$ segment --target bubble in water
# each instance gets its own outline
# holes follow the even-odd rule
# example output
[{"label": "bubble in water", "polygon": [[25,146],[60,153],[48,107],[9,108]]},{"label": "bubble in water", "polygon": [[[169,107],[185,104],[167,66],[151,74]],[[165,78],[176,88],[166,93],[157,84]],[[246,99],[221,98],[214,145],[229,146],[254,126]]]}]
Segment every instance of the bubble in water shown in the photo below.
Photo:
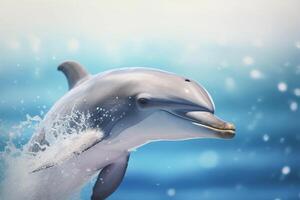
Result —
[{"label": "bubble in water", "polygon": [[287,91],[288,86],[287,85],[285,82],[280,82],[281,83],[278,83],[277,87],[279,88],[277,89],[281,92],[283,92]]},{"label": "bubble in water", "polygon": [[201,167],[206,168],[213,168],[217,166],[219,159],[219,157],[217,153],[213,151],[206,151],[201,154],[200,153],[199,159],[199,163]]},{"label": "bubble in water", "polygon": [[285,142],[285,138],[283,137],[281,137],[279,141],[280,143],[284,143]]},{"label": "bubble in water", "polygon": [[299,97],[300,95],[300,88],[295,88],[294,90],[294,94]]},{"label": "bubble in water", "polygon": [[243,58],[243,63],[246,65],[250,65],[254,64],[254,60],[253,57],[249,56],[247,56]]},{"label": "bubble in water", "polygon": [[252,79],[262,79],[263,77],[263,75],[261,71],[256,69],[253,69],[252,71],[251,69],[250,76]]},{"label": "bubble in water", "polygon": [[297,41],[295,44],[296,48],[300,49],[300,41]]},{"label": "bubble in water", "polygon": [[294,101],[290,103],[290,107],[291,111],[296,111],[298,109],[298,105],[297,102]]},{"label": "bubble in water", "polygon": [[284,166],[281,171],[282,171],[283,176],[284,175],[288,175],[289,174],[291,170],[289,166]]},{"label": "bubble in water", "polygon": [[287,154],[290,154],[292,152],[292,148],[288,146],[289,147],[286,147],[284,151],[286,155]]},{"label": "bubble in water", "polygon": [[269,135],[265,134],[263,135],[263,139],[265,142],[269,141]]},{"label": "bubble in water", "polygon": [[169,188],[167,191],[167,195],[170,196],[170,197],[175,196],[176,192],[177,191],[173,188]]},{"label": "bubble in water", "polygon": [[235,80],[233,78],[229,77],[225,79],[225,85],[228,90],[234,90],[235,88]]}]

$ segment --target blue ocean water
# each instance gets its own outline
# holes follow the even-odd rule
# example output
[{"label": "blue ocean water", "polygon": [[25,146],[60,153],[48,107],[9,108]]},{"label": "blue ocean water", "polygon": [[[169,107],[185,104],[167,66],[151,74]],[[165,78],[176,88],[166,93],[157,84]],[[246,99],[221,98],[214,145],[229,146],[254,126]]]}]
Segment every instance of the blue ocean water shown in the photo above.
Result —
[{"label": "blue ocean water", "polygon": [[[139,50],[135,50],[136,46],[130,42],[120,44],[118,52],[113,55],[105,50],[100,44],[96,44],[83,38],[78,37],[76,51],[65,51],[60,49],[66,49],[64,39],[45,44],[39,53],[33,53],[25,49],[7,51],[3,46],[1,50],[2,54],[0,62],[0,88],[1,92],[0,109],[0,145],[3,151],[8,132],[12,126],[26,119],[26,115],[44,115],[58,98],[62,96],[67,90],[67,83],[64,76],[55,70],[62,61],[69,60],[76,60],[83,64],[92,74],[115,68],[135,66],[151,67],[173,72],[194,79],[204,86],[210,93],[216,105],[216,114],[225,120],[234,122],[237,128],[236,137],[232,140],[223,140],[209,139],[175,142],[158,142],[145,145],[132,153],[126,175],[120,187],[109,199],[114,200],[141,199],[147,200],[158,199],[187,199],[192,200],[237,199],[279,199],[284,200],[300,198],[300,133],[299,120],[300,114],[298,106],[300,93],[300,49],[292,45],[283,45],[275,47],[257,47],[249,45],[220,45],[212,43],[202,44],[194,43],[190,49],[178,42],[152,41],[143,43]],[[92,181],[81,192],[81,199],[89,199],[92,185]],[[15,141],[21,147],[25,141]],[[31,133],[25,133],[29,139]]]}]

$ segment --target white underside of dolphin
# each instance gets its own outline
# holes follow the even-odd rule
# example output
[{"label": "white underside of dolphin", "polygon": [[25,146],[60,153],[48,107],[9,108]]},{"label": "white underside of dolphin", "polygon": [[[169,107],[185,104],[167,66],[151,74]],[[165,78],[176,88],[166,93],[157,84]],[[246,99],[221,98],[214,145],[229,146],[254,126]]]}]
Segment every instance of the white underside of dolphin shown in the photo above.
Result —
[{"label": "white underside of dolphin", "polygon": [[[214,106],[210,96],[205,89],[195,82],[180,76],[166,72],[143,68],[131,68],[111,71],[96,75],[89,75],[82,66],[74,62],[65,62],[59,66],[59,70],[63,71],[67,78],[70,90],[59,100],[55,104],[46,115],[37,133],[33,136],[28,148],[28,153],[33,154],[31,169],[27,174],[34,181],[30,195],[23,198],[30,199],[65,199],[72,194],[95,176],[99,174],[91,195],[91,199],[104,199],[113,193],[121,182],[126,171],[130,151],[150,142],[162,140],[182,140],[202,138],[233,138],[235,130],[233,125],[223,121],[214,116]],[[57,148],[51,153],[52,144],[56,139],[62,148]],[[64,144],[64,138],[68,138],[68,143]]]}]

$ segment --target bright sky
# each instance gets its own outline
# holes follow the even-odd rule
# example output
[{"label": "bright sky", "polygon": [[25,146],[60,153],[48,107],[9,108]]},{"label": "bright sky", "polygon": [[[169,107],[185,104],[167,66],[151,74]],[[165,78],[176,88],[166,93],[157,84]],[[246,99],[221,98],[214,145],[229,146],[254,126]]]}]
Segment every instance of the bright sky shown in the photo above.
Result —
[{"label": "bright sky", "polygon": [[[121,40],[126,40],[129,38],[139,40],[154,38],[158,38],[172,40],[182,40],[211,41],[219,43],[233,42],[247,42],[251,41],[258,44],[271,42],[290,40],[295,42],[300,40],[300,16],[299,12],[300,4],[299,0],[195,0],[188,0],[184,1],[174,0],[137,0],[119,1],[113,0],[109,1],[89,0],[27,0],[23,1],[15,0],[1,0],[0,5],[0,23],[1,41],[15,37],[31,37],[32,35],[44,38],[59,37],[76,37],[87,38],[90,40],[104,40],[111,37]],[[75,43],[72,47],[76,47]]]}]

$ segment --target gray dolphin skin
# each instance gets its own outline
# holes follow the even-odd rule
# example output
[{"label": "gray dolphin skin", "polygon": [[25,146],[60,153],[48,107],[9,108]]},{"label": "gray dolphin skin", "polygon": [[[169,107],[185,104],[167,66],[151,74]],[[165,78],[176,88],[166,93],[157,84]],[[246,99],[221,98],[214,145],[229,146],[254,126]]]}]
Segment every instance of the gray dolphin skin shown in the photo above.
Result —
[{"label": "gray dolphin skin", "polygon": [[[49,134],[54,138],[58,136],[58,129],[48,127],[57,127],[57,118],[69,125],[63,127],[64,134],[70,133],[74,130],[80,132],[88,130],[96,130],[103,135],[73,156],[58,163],[50,163],[34,170],[30,173],[42,175],[48,173],[51,180],[47,179],[44,184],[41,178],[40,188],[45,187],[46,189],[34,195],[34,199],[52,199],[52,193],[68,191],[72,188],[79,188],[97,174],[99,174],[91,195],[91,199],[96,200],[105,199],[115,191],[120,184],[126,171],[130,151],[150,142],[165,140],[169,141],[205,138],[218,138],[231,139],[235,134],[235,126],[218,118],[214,115],[215,108],[212,100],[208,92],[196,82],[190,79],[167,72],[148,68],[128,68],[109,71],[95,75],[89,74],[79,63],[68,61],[61,64],[57,70],[64,72],[68,82],[69,90],[49,111],[42,122],[43,126],[39,128],[38,133],[33,136],[28,146],[29,152],[35,154],[46,151],[50,143]],[[62,175],[63,171],[76,171],[75,175],[66,178]],[[79,122],[83,115],[86,120],[83,125]]]}]

